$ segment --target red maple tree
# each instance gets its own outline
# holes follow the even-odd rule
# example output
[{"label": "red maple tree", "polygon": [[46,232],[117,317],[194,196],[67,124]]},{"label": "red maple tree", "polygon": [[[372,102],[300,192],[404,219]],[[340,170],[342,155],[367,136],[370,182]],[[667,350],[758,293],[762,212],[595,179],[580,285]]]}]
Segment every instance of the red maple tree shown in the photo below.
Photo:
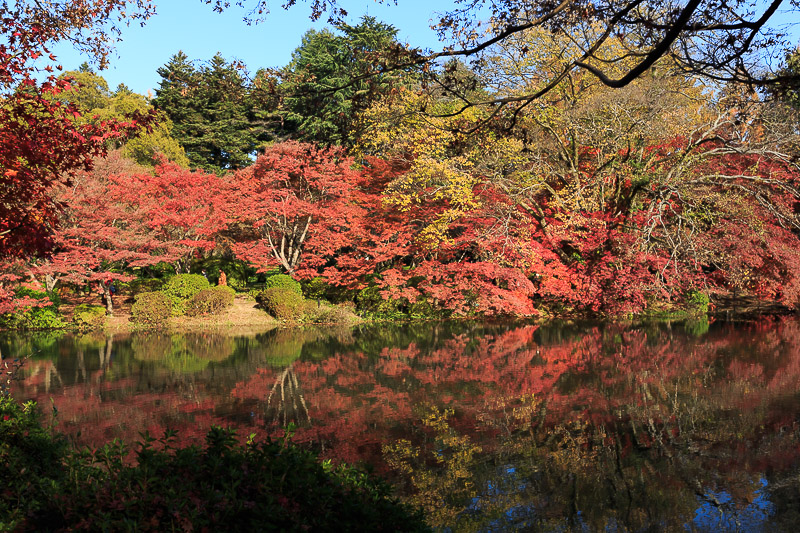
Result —
[{"label": "red maple tree", "polygon": [[295,142],[271,144],[252,166],[237,172],[234,178],[237,190],[231,195],[228,212],[236,238],[231,247],[237,257],[250,263],[262,270],[272,266],[280,266],[288,273],[301,277],[313,277],[343,249],[353,245],[353,236],[359,234],[365,207],[359,201],[359,173],[352,169],[353,161],[338,148],[320,148],[310,144]]}]

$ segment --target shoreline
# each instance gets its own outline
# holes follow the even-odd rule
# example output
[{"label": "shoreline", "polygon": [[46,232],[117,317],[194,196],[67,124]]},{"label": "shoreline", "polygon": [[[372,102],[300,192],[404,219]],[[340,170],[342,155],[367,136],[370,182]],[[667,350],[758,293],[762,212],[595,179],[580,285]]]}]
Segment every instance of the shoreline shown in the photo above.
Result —
[{"label": "shoreline", "polygon": [[[487,321],[528,320],[538,323],[546,323],[552,321],[595,321],[617,323],[665,321],[706,320],[745,321],[774,316],[787,316],[796,314],[798,310],[773,301],[761,300],[748,296],[712,296],[707,313],[698,312],[694,310],[679,308],[627,316],[600,316],[588,314],[567,314],[559,315],[545,314],[529,317],[467,317],[398,319],[366,319],[353,314],[353,320],[346,323],[323,323],[281,322],[256,307],[256,303],[244,294],[237,294],[233,306],[217,315],[190,317],[186,316],[172,317],[163,327],[147,328],[138,326],[130,320],[130,306],[122,302],[116,307],[117,313],[106,318],[102,327],[83,331],[87,333],[99,331],[109,334],[122,334],[144,331],[159,330],[174,333],[194,333],[199,332],[226,333],[236,329],[236,333],[259,334],[278,328],[285,329],[299,329],[310,326],[327,327],[351,327],[364,324],[399,323],[416,323],[449,320],[476,320]],[[23,331],[81,331],[71,326],[71,312],[63,314],[67,327],[34,330],[0,329],[0,332]]]}]

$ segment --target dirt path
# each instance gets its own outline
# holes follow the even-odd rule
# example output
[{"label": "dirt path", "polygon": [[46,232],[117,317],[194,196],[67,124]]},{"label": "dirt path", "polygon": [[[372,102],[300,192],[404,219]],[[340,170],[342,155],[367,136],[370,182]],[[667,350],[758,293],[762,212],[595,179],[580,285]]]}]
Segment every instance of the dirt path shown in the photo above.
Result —
[{"label": "dirt path", "polygon": [[170,328],[177,330],[193,331],[202,330],[235,330],[237,334],[246,333],[257,333],[269,330],[277,326],[278,322],[262,310],[255,308],[256,302],[246,295],[237,295],[232,306],[219,315],[195,317],[178,317],[170,319]]}]

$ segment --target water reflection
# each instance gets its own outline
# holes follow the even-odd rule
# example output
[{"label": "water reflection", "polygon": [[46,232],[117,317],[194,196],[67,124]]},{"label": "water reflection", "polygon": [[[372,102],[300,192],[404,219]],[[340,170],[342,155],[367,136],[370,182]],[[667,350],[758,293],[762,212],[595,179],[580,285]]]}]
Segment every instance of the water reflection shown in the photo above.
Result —
[{"label": "water reflection", "polygon": [[252,337],[142,333],[125,336],[8,336],[0,340],[0,354],[34,353],[16,393],[56,407],[58,427],[79,443],[96,444],[117,436],[133,442],[144,429],[156,434],[173,427],[186,443],[199,441],[211,424],[241,427],[241,434],[278,434],[290,422],[297,425],[294,441],[313,446],[326,457],[369,464],[391,479],[408,499],[424,507],[432,524],[454,530],[699,530],[793,530],[800,521],[800,328],[795,320],[740,325],[699,323],[638,325],[558,324],[553,325],[457,323],[363,327],[350,330],[275,330]]}]

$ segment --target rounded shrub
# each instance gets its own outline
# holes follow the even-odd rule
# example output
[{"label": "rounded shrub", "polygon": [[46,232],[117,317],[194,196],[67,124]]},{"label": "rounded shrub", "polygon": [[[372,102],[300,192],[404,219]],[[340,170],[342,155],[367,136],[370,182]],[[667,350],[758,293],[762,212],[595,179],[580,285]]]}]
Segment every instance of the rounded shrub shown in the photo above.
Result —
[{"label": "rounded shrub", "polygon": [[77,329],[83,331],[101,328],[105,321],[106,311],[105,306],[85,304],[80,304],[75,309],[73,315],[73,323]]},{"label": "rounded shrub", "polygon": [[172,314],[172,304],[170,298],[162,292],[145,292],[138,295],[131,309],[132,320],[137,324],[147,326],[154,326],[163,325],[169,318]]},{"label": "rounded shrub", "polygon": [[256,300],[262,308],[275,318],[281,320],[294,320],[298,319],[303,315],[304,309],[304,300],[301,294],[291,289],[283,287],[273,287],[262,291],[256,296]]},{"label": "rounded shrub", "polygon": [[179,316],[185,314],[188,302],[198,293],[203,290],[211,287],[207,279],[201,274],[180,274],[169,279],[161,291],[168,297],[171,303],[173,316]]},{"label": "rounded shrub", "polygon": [[306,323],[317,324],[341,325],[348,324],[353,324],[361,320],[355,313],[351,303],[350,305],[344,304],[332,305],[328,302],[311,300],[310,299],[305,301],[303,308],[303,313],[302,321]]},{"label": "rounded shrub", "polygon": [[315,277],[310,280],[306,280],[303,284],[303,291],[305,296],[310,299],[319,300],[327,299],[327,296],[331,286],[321,277]]},{"label": "rounded shrub", "polygon": [[264,288],[267,289],[277,287],[286,288],[297,292],[298,294],[302,294],[301,284],[290,276],[285,274],[277,274],[267,278],[264,284]]},{"label": "rounded shrub", "polygon": [[208,314],[217,314],[234,304],[235,291],[231,287],[221,286],[202,290],[193,296],[186,306],[186,314],[189,316],[196,316]]}]

